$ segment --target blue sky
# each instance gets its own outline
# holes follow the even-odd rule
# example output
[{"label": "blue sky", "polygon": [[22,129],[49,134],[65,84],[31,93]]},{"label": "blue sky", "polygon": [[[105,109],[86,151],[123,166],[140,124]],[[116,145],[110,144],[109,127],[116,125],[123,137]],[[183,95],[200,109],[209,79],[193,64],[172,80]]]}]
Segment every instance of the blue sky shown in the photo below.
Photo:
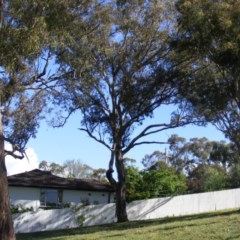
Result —
[{"label": "blue sky", "polygon": [[[80,115],[74,115],[69,120],[65,126],[61,128],[52,128],[45,123],[42,124],[36,138],[29,141],[27,147],[32,148],[36,154],[39,161],[45,160],[49,162],[55,162],[61,164],[66,160],[78,159],[94,168],[107,168],[110,155],[110,153],[108,149],[99,143],[87,136],[87,134],[79,130],[80,124]],[[173,129],[153,135],[152,135],[147,139],[152,140],[165,141],[173,134],[177,134],[188,139],[195,137],[205,137],[211,140],[225,140],[224,135],[213,126],[209,125],[206,127],[199,127],[190,125],[182,128]],[[164,151],[165,147],[164,145],[150,144],[152,145],[141,145],[134,148],[125,156],[137,160],[137,166],[141,168],[141,161],[146,154],[151,154],[156,150],[160,150]],[[147,124],[156,122],[162,119],[168,119],[171,108],[167,107],[163,107],[154,118],[154,119],[146,121]]]}]

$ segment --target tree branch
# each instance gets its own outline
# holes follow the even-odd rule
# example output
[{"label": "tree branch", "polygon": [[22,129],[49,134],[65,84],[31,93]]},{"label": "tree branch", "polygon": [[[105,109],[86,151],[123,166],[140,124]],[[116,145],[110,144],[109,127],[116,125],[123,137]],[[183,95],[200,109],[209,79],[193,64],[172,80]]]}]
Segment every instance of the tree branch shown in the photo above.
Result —
[{"label": "tree branch", "polygon": [[[160,132],[166,130],[175,128],[180,127],[181,127],[188,124],[193,123],[200,122],[198,121],[193,121],[191,122],[181,122],[174,124],[155,124],[147,126],[147,127],[134,138],[132,140],[128,145],[123,151],[123,154],[125,154],[131,149],[135,146],[140,145],[145,143],[147,144],[154,143],[161,144],[165,144],[165,142],[147,142],[149,141],[143,142],[145,141],[137,143],[138,140],[149,135]],[[158,128],[158,129],[150,131],[151,129],[155,129],[153,128]]]},{"label": "tree branch", "polygon": [[109,163],[109,167],[107,171],[106,172],[106,176],[110,183],[114,188],[115,190],[117,186],[117,183],[115,179],[114,179],[112,175],[114,171],[113,168],[114,161],[115,157],[114,152],[115,154],[115,145],[114,143],[113,148],[111,153],[111,157]]},{"label": "tree branch", "polygon": [[19,151],[19,153],[22,155],[19,155],[15,153],[13,153],[17,151],[12,151],[4,150],[5,154],[5,155],[9,155],[17,159],[23,159],[24,157],[25,155],[26,157],[25,151],[21,152],[23,151]]},{"label": "tree branch", "polygon": [[106,147],[110,150],[112,151],[112,149],[109,145],[105,143],[106,142],[102,140],[93,135],[91,131],[90,133],[90,130],[83,128],[79,128],[80,131],[82,131],[86,132],[89,136],[90,137],[96,141],[100,143]]}]

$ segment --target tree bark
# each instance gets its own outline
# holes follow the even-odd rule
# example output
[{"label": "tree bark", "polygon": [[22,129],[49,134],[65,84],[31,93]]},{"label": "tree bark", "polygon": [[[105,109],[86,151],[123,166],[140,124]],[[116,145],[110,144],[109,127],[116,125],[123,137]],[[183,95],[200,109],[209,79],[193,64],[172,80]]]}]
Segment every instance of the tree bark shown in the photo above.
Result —
[{"label": "tree bark", "polygon": [[126,183],[124,182],[118,182],[116,192],[116,210],[117,222],[127,222],[128,220],[126,205]]},{"label": "tree bark", "polygon": [[[128,221],[126,206],[126,188],[125,173],[123,160],[122,155],[120,150],[116,150],[115,145],[114,145],[109,164],[109,168],[106,173],[106,177],[107,177],[110,183],[114,188],[116,193],[116,210],[117,222],[124,222]],[[114,179],[112,175],[114,171],[113,170],[113,164],[115,160],[115,165],[117,170],[118,180],[118,182]]]},{"label": "tree bark", "polygon": [[2,125],[2,117],[0,112],[0,189],[0,239],[3,240],[16,240],[15,236],[12,218],[10,206],[8,187],[7,172],[5,163],[4,142],[3,132]]},{"label": "tree bark", "polygon": [[122,154],[121,151],[117,151],[116,153],[116,157],[115,162],[116,160],[116,166],[118,177],[118,182],[116,186],[116,209],[117,221],[120,222],[124,222],[128,221],[127,211],[126,206],[126,185],[125,172]]}]

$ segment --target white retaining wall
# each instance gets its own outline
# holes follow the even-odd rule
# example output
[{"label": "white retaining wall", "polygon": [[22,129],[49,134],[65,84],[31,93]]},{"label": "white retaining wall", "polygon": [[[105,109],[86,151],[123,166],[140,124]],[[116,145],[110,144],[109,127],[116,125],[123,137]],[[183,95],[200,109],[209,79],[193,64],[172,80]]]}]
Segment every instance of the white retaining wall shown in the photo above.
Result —
[{"label": "white retaining wall", "polygon": [[[178,196],[166,198],[160,198],[145,200],[135,201],[127,205],[128,216],[129,220],[141,220],[167,217],[172,216],[181,216],[221,210],[239,208],[240,206],[240,188],[236,189],[212,192]],[[105,224],[114,222],[116,221],[115,212],[115,206],[114,202],[109,204],[93,205],[78,209],[80,210],[68,209],[40,210],[33,212],[28,212],[21,214],[14,214],[13,216],[15,232],[29,232],[62,229],[79,227],[79,222],[78,217],[83,220],[84,219],[82,226],[88,226]]]}]

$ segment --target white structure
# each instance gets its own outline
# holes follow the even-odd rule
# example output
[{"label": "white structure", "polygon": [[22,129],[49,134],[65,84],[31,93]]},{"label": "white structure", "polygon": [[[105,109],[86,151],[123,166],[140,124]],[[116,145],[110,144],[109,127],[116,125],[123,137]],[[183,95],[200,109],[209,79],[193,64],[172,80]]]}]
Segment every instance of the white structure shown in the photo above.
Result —
[{"label": "white structure", "polygon": [[[127,205],[127,209],[129,220],[133,221],[168,217],[175,216],[180,216],[196,214],[207,212],[211,212],[228,209],[233,209],[240,208],[240,188],[236,189],[212,192],[178,196],[166,198],[160,198],[145,200],[135,201]],[[109,204],[92,205],[76,209],[67,209],[41,210],[33,212],[28,212],[21,214],[14,214],[13,216],[15,232],[31,232],[62,229],[73,228],[81,226],[88,226],[112,223],[116,221],[115,208],[114,202]],[[78,222],[80,218],[82,222]]]},{"label": "white structure", "polygon": [[48,171],[43,171],[36,169],[29,172],[22,173],[10,176],[8,176],[9,190],[11,204],[17,206],[21,206],[25,208],[31,208],[31,207],[35,210],[39,208],[44,208],[53,207],[60,208],[65,205],[75,205],[80,203],[91,204],[104,204],[109,203],[114,201],[114,190],[108,185],[102,183],[98,181],[86,179],[68,179],[60,177],[53,175]]}]

